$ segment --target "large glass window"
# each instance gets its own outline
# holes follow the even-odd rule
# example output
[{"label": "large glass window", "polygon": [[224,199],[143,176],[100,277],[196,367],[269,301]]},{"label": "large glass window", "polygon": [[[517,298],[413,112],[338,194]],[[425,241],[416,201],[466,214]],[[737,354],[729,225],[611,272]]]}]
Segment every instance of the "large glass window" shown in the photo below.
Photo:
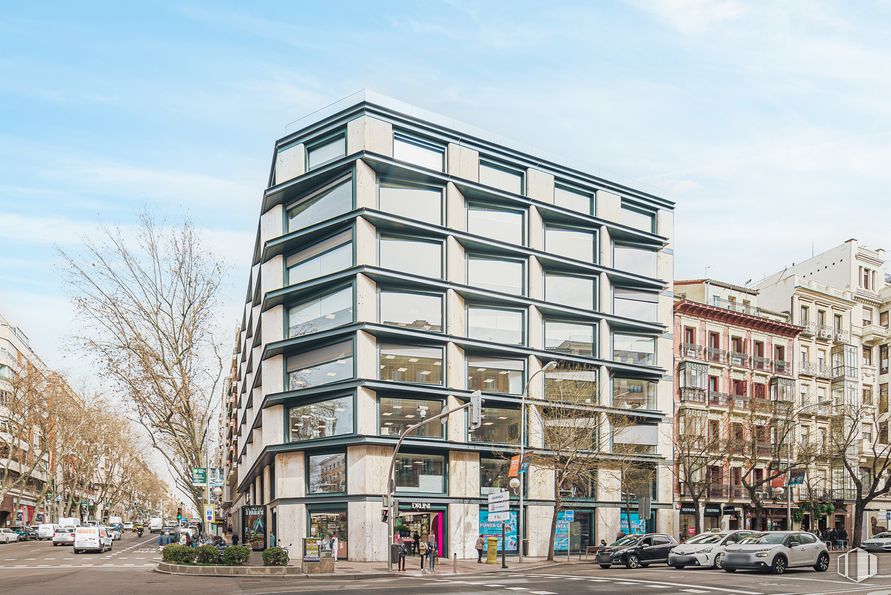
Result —
[{"label": "large glass window", "polygon": [[338,552],[337,553],[337,559],[342,560],[347,559],[348,553],[348,532],[347,511],[344,509],[340,511],[310,512],[310,520],[308,528],[308,537],[319,537],[323,538],[322,547],[324,549],[330,548],[330,541],[332,537],[337,537]]},{"label": "large glass window", "polygon": [[596,369],[592,367],[576,366],[545,372],[544,385],[545,399],[550,401],[583,404],[595,404],[599,402],[598,394],[597,373]]},{"label": "large glass window", "polygon": [[445,148],[430,142],[398,133],[394,133],[394,140],[393,151],[395,159],[412,163],[442,172],[443,168]]},{"label": "large glass window", "polygon": [[478,306],[470,306],[467,310],[467,336],[471,338],[505,344],[519,345],[524,343],[524,312],[516,310],[508,310]]},{"label": "large glass window", "polygon": [[348,230],[319,242],[286,258],[287,278],[288,284],[296,284],[349,268],[353,265],[352,236],[351,231]]},{"label": "large glass window", "polygon": [[480,458],[480,496],[487,496],[488,494],[495,493],[508,489],[509,485],[508,470],[509,472],[509,459],[503,458]]},{"label": "large glass window", "polygon": [[328,329],[351,323],[353,319],[353,296],[352,287],[350,286],[290,307],[288,311],[288,337],[295,337]]},{"label": "large glass window", "polygon": [[428,384],[442,384],[442,347],[427,347],[386,344],[381,344],[380,349],[380,371],[379,376],[381,380]]},{"label": "large glass window", "polygon": [[346,143],[344,135],[339,136],[311,144],[307,145],[307,169],[311,170],[324,164],[336,160],[346,155]]},{"label": "large glass window", "polygon": [[481,159],[479,167],[479,180],[480,184],[497,188],[517,194],[523,194],[523,188],[524,176],[522,172],[494,162]]},{"label": "large glass window", "polygon": [[620,408],[639,409],[655,409],[656,389],[656,383],[648,380],[629,378],[613,378],[613,406]]},{"label": "large glass window", "polygon": [[503,444],[519,444],[521,417],[520,409],[512,409],[483,406],[482,411],[482,425],[478,428],[468,430],[468,437],[470,442],[481,442]]},{"label": "large glass window", "polygon": [[615,244],[614,249],[614,268],[618,270],[630,272],[640,275],[650,277],[656,277],[657,252],[653,250],[640,248],[628,245],[619,244]]},{"label": "large glass window", "polygon": [[295,442],[353,433],[353,400],[351,395],[339,398],[293,407],[289,411],[290,442]]},{"label": "large glass window", "polygon": [[593,198],[591,194],[557,185],[554,192],[555,204],[558,206],[588,215],[593,214]]},{"label": "large glass window", "polygon": [[595,306],[595,280],[592,278],[571,276],[553,273],[545,273],[545,297],[547,301],[591,311]]},{"label": "large glass window", "polygon": [[518,359],[489,358],[476,356],[470,356],[468,360],[467,368],[468,374],[468,390],[479,390],[491,393],[521,394],[523,387],[525,364],[524,360]]},{"label": "large glass window", "polygon": [[440,493],[445,493],[445,466],[444,457],[439,455],[431,455],[409,454],[397,454],[395,465],[396,486],[397,492]]},{"label": "large glass window", "polygon": [[618,334],[617,333],[613,335],[613,346],[614,360],[621,363],[641,365],[655,365],[655,338],[646,336]]},{"label": "large glass window", "polygon": [[351,179],[346,179],[303,200],[287,210],[288,224],[288,231],[292,232],[327,220],[352,210],[353,206],[353,188]]},{"label": "large glass window", "polygon": [[653,292],[646,292],[633,289],[618,287],[614,287],[614,314],[618,316],[649,322],[658,322],[658,294]]},{"label": "large glass window", "polygon": [[545,324],[545,350],[589,357],[594,357],[594,352],[595,325],[590,324],[572,323],[547,320]]},{"label": "large glass window", "polygon": [[[406,428],[423,420],[438,415],[442,412],[443,402],[436,400],[427,400],[381,397],[379,401],[380,409],[380,419],[379,434],[385,436],[399,436]],[[411,436],[430,438],[444,438],[445,421],[441,423],[434,422],[422,426],[413,432]]]},{"label": "large glass window", "polygon": [[442,332],[442,295],[436,295],[385,290],[380,292],[380,322],[384,324],[428,331]]},{"label": "large glass window", "polygon": [[379,192],[379,206],[382,211],[398,214],[413,220],[439,225],[442,223],[442,189],[433,187],[397,183],[391,182],[380,183]]},{"label": "large glass window", "polygon": [[505,260],[470,255],[467,259],[467,281],[468,285],[516,295],[524,295],[524,265],[523,261]]},{"label": "large glass window", "polygon": [[380,241],[380,247],[379,261],[381,267],[401,272],[427,277],[442,278],[442,243],[418,240],[407,238],[381,236]]},{"label": "large glass window", "polygon": [[552,226],[545,227],[545,250],[550,253],[588,262],[594,262],[595,248],[595,236],[594,232],[587,231],[571,228]]},{"label": "large glass window", "polygon": [[467,224],[468,232],[474,234],[509,243],[520,245],[524,245],[525,241],[524,227],[524,214],[520,211],[477,205],[469,205],[467,209]]},{"label": "large glass window", "polygon": [[308,492],[312,494],[323,493],[341,493],[346,492],[346,453],[328,453],[308,456],[309,481]]},{"label": "large glass window", "polygon": [[298,390],[339,381],[354,377],[353,364],[352,341],[346,341],[287,357],[286,368],[288,379],[288,390]]},{"label": "large glass window", "polygon": [[656,233],[656,217],[654,212],[624,204],[622,204],[620,211],[620,221],[626,225],[651,233]]}]

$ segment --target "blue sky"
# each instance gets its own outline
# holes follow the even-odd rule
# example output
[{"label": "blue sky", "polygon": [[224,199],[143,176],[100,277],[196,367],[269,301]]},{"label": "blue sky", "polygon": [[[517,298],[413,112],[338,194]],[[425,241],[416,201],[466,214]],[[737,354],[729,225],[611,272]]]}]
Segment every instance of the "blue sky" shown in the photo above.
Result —
[{"label": "blue sky", "polygon": [[42,2],[6,3],[0,9],[0,311],[26,331],[49,363],[79,377],[87,372],[78,358],[64,350],[76,328],[60,278],[55,246],[71,249],[101,224],[130,226],[143,208],[175,220],[185,211],[218,248],[233,270],[226,282],[226,330],[234,325],[273,143],[289,122],[361,88],[369,88],[585,164],[593,172],[676,200],[676,276],[711,275],[741,283],[853,237],[884,248],[889,216],[891,81],[891,3],[666,0],[659,2],[450,2],[200,3]]}]

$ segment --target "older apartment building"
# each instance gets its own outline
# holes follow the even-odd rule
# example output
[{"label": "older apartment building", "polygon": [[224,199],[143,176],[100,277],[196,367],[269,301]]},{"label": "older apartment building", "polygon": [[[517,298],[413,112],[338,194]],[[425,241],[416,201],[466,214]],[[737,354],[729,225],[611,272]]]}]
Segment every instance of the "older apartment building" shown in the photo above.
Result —
[{"label": "older apartment building", "polygon": [[[884,250],[868,249],[853,239],[799,263],[793,264],[757,283],[762,305],[785,312],[802,330],[796,346],[796,359],[799,369],[799,400],[807,413],[801,427],[802,439],[814,438],[814,430],[820,431],[814,420],[832,406],[843,404],[865,407],[865,412],[874,411],[873,423],[863,423],[863,444],[876,440],[885,445],[891,438],[888,434],[889,340],[889,308],[891,304],[891,288],[885,278]],[[851,530],[853,508],[851,502],[853,485],[838,461],[826,474],[814,474],[811,485],[798,488],[801,498],[809,491],[816,492],[822,501],[834,503],[830,524]],[[886,513],[891,510],[891,501],[876,502],[864,526],[868,536],[876,526],[887,526]],[[847,454],[865,462],[866,449],[862,448],[857,452]]]},{"label": "older apartment building", "polygon": [[[671,317],[673,203],[611,182],[499,140],[486,132],[384,97],[365,93],[350,97],[299,122],[299,128],[275,143],[273,166],[263,197],[233,376],[227,450],[232,477],[231,517],[245,540],[261,543],[274,532],[277,542],[299,557],[304,536],[338,536],[340,559],[385,560],[388,526],[380,520],[388,466],[399,432],[415,422],[466,402],[475,389],[484,393],[483,425],[473,432],[460,414],[408,437],[396,461],[397,535],[434,532],[441,556],[473,557],[476,537],[488,527],[486,496],[507,486],[507,462],[520,442],[521,396],[556,400],[562,379],[590,383],[592,414],[619,408],[635,419],[633,428],[597,436],[603,452],[629,442],[639,464],[652,467],[652,528],[674,534],[670,437],[673,403]],[[614,537],[621,525],[622,485],[605,480],[566,495],[575,515],[571,536],[557,550]],[[529,555],[545,554],[553,508],[553,474],[534,465],[528,470],[525,511],[512,493],[507,549],[517,549],[517,515],[525,515]],[[531,415],[526,436],[529,447],[542,449],[540,419]],[[553,372],[537,374],[551,360],[559,364]]]},{"label": "older apartment building", "polygon": [[[676,393],[676,426],[680,437],[693,428],[708,442],[702,446],[677,438],[678,449],[690,449],[709,448],[712,453],[696,471],[694,492],[705,497],[700,510],[704,529],[781,529],[786,527],[787,507],[785,500],[772,490],[770,466],[775,461],[778,420],[785,423],[795,396],[796,371],[793,359],[801,328],[788,322],[787,316],[760,308],[758,290],[709,279],[675,280],[674,333],[677,366]],[[685,473],[680,469],[676,474],[680,513],[680,533],[686,536],[695,526],[695,510],[690,500],[691,492],[683,484]],[[759,486],[755,496],[761,500],[763,511],[760,527],[755,524],[753,496],[744,484]]]}]

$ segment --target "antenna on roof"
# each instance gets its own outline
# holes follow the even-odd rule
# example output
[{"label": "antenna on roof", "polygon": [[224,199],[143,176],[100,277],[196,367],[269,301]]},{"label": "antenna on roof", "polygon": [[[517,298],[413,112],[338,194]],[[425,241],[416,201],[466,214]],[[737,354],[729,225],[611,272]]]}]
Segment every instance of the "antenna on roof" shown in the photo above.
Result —
[{"label": "antenna on roof", "polygon": [[750,278],[751,279],[747,280],[745,284],[744,285],[744,286],[748,286],[752,281],[754,279]]},{"label": "antenna on roof", "polygon": [[707,280],[708,279],[710,267],[711,266],[707,265],[705,267],[705,272],[704,276]]}]

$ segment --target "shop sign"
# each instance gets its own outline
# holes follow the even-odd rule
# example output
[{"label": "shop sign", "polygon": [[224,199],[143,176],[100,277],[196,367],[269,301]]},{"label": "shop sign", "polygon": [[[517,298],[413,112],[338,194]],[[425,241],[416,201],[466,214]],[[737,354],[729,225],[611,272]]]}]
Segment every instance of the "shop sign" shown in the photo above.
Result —
[{"label": "shop sign", "polygon": [[680,509],[680,514],[688,514],[692,515],[695,514],[695,506],[691,503],[681,503],[679,507]]},{"label": "shop sign", "polygon": [[721,506],[717,504],[706,504],[704,510],[704,516],[711,517],[716,517],[721,515]]},{"label": "shop sign", "polygon": [[207,468],[200,467],[192,468],[192,484],[195,486],[207,486]]},{"label": "shop sign", "polygon": [[261,551],[266,549],[266,506],[244,506],[242,509],[242,534],[243,538],[242,543],[251,547],[255,551]]},{"label": "shop sign", "polygon": [[411,502],[410,504],[411,510],[418,510],[427,511],[431,510],[431,504],[428,502]]},{"label": "shop sign", "polygon": [[738,510],[735,506],[728,505],[723,507],[723,514],[726,515],[737,515],[739,511]]},{"label": "shop sign", "polygon": [[689,527],[688,528],[688,535],[692,536],[695,535],[696,531],[695,526],[691,526]]}]

